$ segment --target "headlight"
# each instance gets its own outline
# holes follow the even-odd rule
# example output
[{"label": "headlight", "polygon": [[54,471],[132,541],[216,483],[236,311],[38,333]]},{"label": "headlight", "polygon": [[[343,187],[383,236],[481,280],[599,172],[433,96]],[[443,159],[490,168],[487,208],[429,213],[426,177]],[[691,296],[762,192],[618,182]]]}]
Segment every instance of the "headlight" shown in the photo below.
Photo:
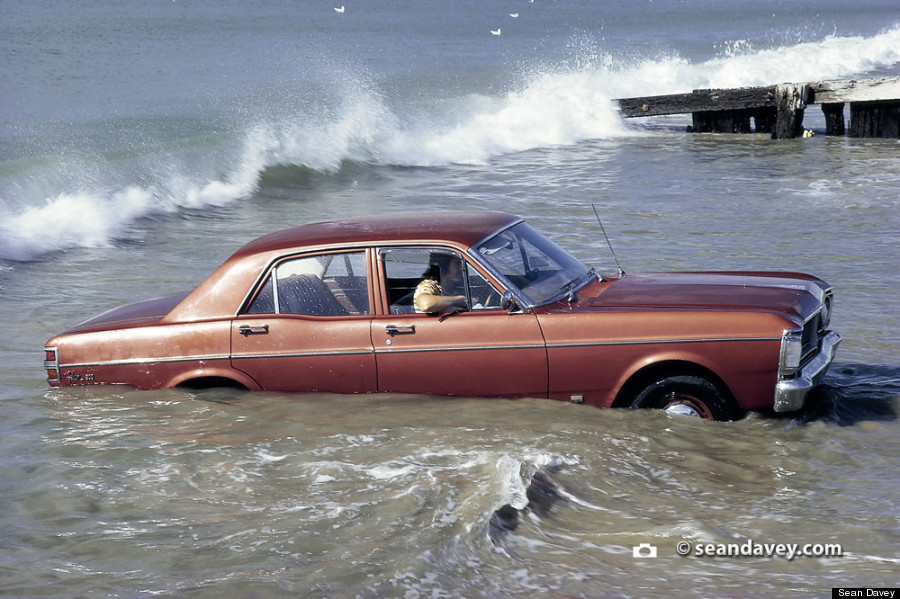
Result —
[{"label": "headlight", "polygon": [[784,376],[793,374],[799,368],[802,357],[802,329],[796,329],[792,330],[784,330],[781,343],[780,366],[780,374]]},{"label": "headlight", "polygon": [[827,328],[829,325],[831,320],[833,308],[833,296],[829,293],[825,298],[823,304],[823,308],[821,314],[821,324],[822,328]]}]

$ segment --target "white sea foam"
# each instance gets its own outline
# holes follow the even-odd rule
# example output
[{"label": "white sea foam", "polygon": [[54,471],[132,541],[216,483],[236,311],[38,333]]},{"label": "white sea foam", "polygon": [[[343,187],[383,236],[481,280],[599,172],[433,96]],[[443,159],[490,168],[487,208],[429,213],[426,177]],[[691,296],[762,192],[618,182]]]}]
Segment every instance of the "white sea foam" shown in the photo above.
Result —
[{"label": "white sea foam", "polygon": [[627,132],[619,119],[611,98],[603,88],[602,82],[579,73],[540,74],[520,90],[501,98],[474,97],[470,103],[474,109],[453,125],[445,129],[427,127],[399,130],[388,141],[381,154],[383,161],[416,166],[434,166],[452,164],[482,164],[499,155],[542,147],[572,144],[585,139],[609,138],[623,135]]},{"label": "white sea foam", "polygon": [[[610,139],[639,133],[639,125],[624,122],[616,113],[613,98],[683,92],[693,89],[762,85],[774,83],[859,76],[900,62],[900,25],[871,37],[829,37],[785,47],[755,50],[750,43],[730,43],[718,58],[694,64],[675,54],[624,60],[580,42],[572,50],[578,54],[564,66],[534,66],[518,88],[503,95],[473,95],[417,107],[417,113],[400,113],[366,76],[346,77],[346,72],[336,75],[330,94],[339,100],[326,112],[297,109],[247,111],[245,130],[237,133],[235,146],[205,170],[183,165],[183,156],[160,156],[135,177],[121,172],[119,163],[98,158],[90,180],[74,189],[23,189],[19,180],[0,189],[0,260],[29,260],[46,253],[73,247],[101,247],[128,236],[140,217],[187,208],[225,205],[253,195],[265,170],[277,165],[295,165],[326,174],[339,172],[345,162],[408,166],[443,166],[455,164],[484,164],[501,155],[544,147],[575,144],[587,139]],[[62,173],[38,173],[36,179],[68,181]]]},{"label": "white sea foam", "polygon": [[0,259],[27,260],[43,253],[69,247],[101,247],[109,244],[111,240],[123,237],[134,220],[157,211],[152,191],[135,186],[107,194],[100,192],[87,192],[61,193],[54,198],[48,199],[44,205],[26,207],[21,213],[14,215],[4,215],[0,224]]},{"label": "white sea foam", "polygon": [[900,62],[900,26],[869,38],[830,36],[820,41],[800,43],[791,47],[749,51],[721,57],[699,66],[697,87],[721,88],[762,85],[784,82],[797,82],[836,79],[858,75]]}]

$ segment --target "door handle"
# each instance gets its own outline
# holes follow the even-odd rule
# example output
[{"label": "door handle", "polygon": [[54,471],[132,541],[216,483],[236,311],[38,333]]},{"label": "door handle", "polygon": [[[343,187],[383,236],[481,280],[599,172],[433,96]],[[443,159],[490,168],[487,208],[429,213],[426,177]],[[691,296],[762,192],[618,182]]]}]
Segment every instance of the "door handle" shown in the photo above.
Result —
[{"label": "door handle", "polygon": [[257,335],[268,334],[269,329],[269,325],[255,326],[241,325],[238,330],[239,334],[246,336],[253,335]]},{"label": "door handle", "polygon": [[397,334],[415,334],[415,325],[388,325],[385,327],[385,331],[388,335],[393,336]]}]

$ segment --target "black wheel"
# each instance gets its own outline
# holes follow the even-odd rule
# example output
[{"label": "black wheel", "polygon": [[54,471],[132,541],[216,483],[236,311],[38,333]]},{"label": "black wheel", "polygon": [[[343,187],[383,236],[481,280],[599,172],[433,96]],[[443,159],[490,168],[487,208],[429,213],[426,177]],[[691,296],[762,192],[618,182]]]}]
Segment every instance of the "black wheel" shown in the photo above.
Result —
[{"label": "black wheel", "polygon": [[700,417],[712,420],[723,421],[731,420],[735,414],[730,401],[717,386],[704,378],[693,376],[673,376],[658,381],[644,388],[635,398],[631,404],[631,409],[661,409],[673,414],[680,414]]}]

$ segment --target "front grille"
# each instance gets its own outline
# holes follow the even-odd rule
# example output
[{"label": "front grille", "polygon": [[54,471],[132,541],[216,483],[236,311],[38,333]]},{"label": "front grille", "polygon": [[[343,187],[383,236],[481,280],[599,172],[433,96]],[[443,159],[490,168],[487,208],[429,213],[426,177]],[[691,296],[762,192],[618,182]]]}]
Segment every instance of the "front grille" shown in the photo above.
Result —
[{"label": "front grille", "polygon": [[823,332],[821,325],[821,310],[804,323],[802,334],[802,361],[805,361],[815,354],[818,349],[819,341],[820,337]]}]

